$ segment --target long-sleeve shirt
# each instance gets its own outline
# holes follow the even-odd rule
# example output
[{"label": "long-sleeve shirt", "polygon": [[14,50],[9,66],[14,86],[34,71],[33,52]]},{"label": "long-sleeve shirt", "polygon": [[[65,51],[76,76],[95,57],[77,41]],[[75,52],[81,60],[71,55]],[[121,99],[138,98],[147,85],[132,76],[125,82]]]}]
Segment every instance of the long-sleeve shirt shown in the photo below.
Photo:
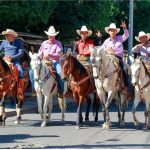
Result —
[{"label": "long-sleeve shirt", "polygon": [[140,53],[144,61],[150,62],[150,57],[148,55],[150,52],[150,41],[148,41],[148,43],[146,47],[144,46],[138,47],[138,45],[134,46],[132,49],[132,53],[136,54],[139,53]]},{"label": "long-sleeve shirt", "polygon": [[41,58],[43,59],[45,55],[46,56],[49,55],[50,56],[50,60],[53,60],[51,61],[55,62],[59,61],[60,55],[61,57],[62,49],[62,45],[60,41],[56,40],[52,43],[49,42],[49,40],[47,40],[42,43],[40,48],[38,54],[40,57]]},{"label": "long-sleeve shirt", "polygon": [[80,55],[85,56],[90,56],[90,52],[89,45],[94,46],[94,41],[91,39],[86,39],[86,41],[84,42],[81,40],[77,41],[74,46],[74,50],[73,51]]},{"label": "long-sleeve shirt", "polygon": [[105,51],[106,51],[111,48],[114,50],[116,55],[120,57],[123,57],[124,54],[123,49],[123,42],[126,41],[129,36],[128,30],[126,29],[124,29],[124,34],[122,35],[117,35],[115,39],[113,40],[110,38],[106,39],[103,44],[102,46]]},{"label": "long-sleeve shirt", "polygon": [[5,52],[5,56],[11,56],[12,58],[12,62],[19,62],[20,61],[20,57],[22,57],[24,53],[22,42],[18,39],[16,39],[12,42],[7,41],[9,40],[5,40],[1,43],[0,47],[0,51],[4,50]]}]

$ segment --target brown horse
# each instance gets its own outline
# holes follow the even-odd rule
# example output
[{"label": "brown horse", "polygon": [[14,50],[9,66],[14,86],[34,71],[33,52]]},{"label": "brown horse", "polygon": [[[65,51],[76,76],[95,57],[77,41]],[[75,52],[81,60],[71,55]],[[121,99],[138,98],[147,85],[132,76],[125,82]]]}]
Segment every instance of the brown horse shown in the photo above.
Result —
[{"label": "brown horse", "polygon": [[[20,114],[22,105],[24,100],[24,96],[21,96],[18,94],[19,84],[15,77],[14,79],[14,74],[11,72],[14,72],[14,70],[12,71],[9,65],[0,57],[0,125],[5,125],[6,114],[5,113],[5,97],[6,95],[10,96],[14,99],[16,100],[16,111],[17,115],[15,123],[17,123],[18,124],[21,119],[21,115]],[[17,69],[15,67],[15,69],[18,74],[19,77],[19,73]]]},{"label": "brown horse", "polygon": [[[73,94],[73,96],[76,101],[78,106],[77,111],[77,116],[76,129],[79,129],[83,119],[82,114],[82,105],[85,98],[87,102],[87,110],[85,116],[85,120],[89,120],[89,111],[91,103],[91,101],[90,94],[93,93],[94,89],[91,88],[91,80],[89,75],[87,71],[79,61],[74,57],[70,54],[64,54],[61,59],[62,75],[62,79],[65,80],[69,79],[69,82],[70,88]],[[96,108],[96,112],[95,121],[99,120],[98,119],[98,115],[99,101],[100,100],[96,101],[96,97],[94,94],[94,103],[96,107],[93,108]]]}]

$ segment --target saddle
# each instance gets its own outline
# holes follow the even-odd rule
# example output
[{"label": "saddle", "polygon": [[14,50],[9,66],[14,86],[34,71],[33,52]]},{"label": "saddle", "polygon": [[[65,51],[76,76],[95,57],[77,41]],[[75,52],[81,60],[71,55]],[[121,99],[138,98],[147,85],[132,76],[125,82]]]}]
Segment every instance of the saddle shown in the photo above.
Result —
[{"label": "saddle", "polygon": [[[57,83],[58,97],[62,98],[63,96],[63,92],[60,85],[58,77],[58,73],[57,73],[55,68],[53,66],[53,62],[48,60],[44,60],[44,63],[49,67],[50,73],[55,79]],[[56,83],[55,83],[52,88],[51,92],[52,92],[56,85]]]},{"label": "saddle", "polygon": [[95,91],[96,89],[94,80],[93,75],[93,69],[91,64],[86,61],[80,61],[80,62],[85,68],[90,78],[90,83],[89,92],[88,90],[89,94],[91,91]]}]

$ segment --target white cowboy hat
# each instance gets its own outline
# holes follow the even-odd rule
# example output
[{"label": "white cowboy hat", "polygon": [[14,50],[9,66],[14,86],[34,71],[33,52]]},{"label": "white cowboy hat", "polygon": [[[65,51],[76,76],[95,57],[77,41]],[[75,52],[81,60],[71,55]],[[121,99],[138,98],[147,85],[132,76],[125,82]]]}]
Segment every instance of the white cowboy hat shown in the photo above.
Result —
[{"label": "white cowboy hat", "polygon": [[84,25],[85,26],[82,26],[81,30],[76,30],[79,35],[81,35],[81,32],[87,32],[88,33],[87,36],[90,36],[92,33],[92,31],[87,29],[88,28]]},{"label": "white cowboy hat", "polygon": [[43,31],[49,36],[56,36],[59,32],[60,31],[56,32],[56,31],[54,27],[55,26],[50,26],[48,30],[49,31]]},{"label": "white cowboy hat", "polygon": [[3,35],[11,34],[12,35],[15,37],[18,37],[17,31],[16,33],[14,30],[10,29],[6,29],[6,31],[3,31],[2,34]]},{"label": "white cowboy hat", "polygon": [[138,36],[135,36],[135,39],[140,42],[140,39],[139,38],[143,36],[147,36],[147,40],[149,40],[150,38],[150,34],[148,32],[147,35],[144,31],[140,31]]},{"label": "white cowboy hat", "polygon": [[105,31],[108,33],[110,29],[115,29],[117,32],[117,34],[120,30],[120,28],[116,28],[116,24],[114,23],[112,23],[108,26],[110,27],[105,27]]}]

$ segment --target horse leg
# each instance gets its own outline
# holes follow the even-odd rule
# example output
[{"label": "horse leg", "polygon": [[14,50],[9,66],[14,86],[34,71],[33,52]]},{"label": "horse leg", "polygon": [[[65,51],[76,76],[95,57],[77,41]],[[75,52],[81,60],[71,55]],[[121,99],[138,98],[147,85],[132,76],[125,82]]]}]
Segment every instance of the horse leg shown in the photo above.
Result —
[{"label": "horse leg", "polygon": [[6,115],[5,111],[5,107],[4,100],[6,99],[4,99],[6,92],[5,93],[4,91],[3,96],[0,102],[0,126],[5,126]]},{"label": "horse leg", "polygon": [[38,93],[36,89],[37,97],[38,109],[38,111],[41,116],[42,121],[44,117],[43,116],[42,102],[42,95],[40,91],[38,91]]},{"label": "horse leg", "polygon": [[145,111],[144,115],[145,113],[145,125],[143,129],[146,129],[147,131],[148,127],[148,123],[149,111],[149,104],[146,100],[146,106]]},{"label": "horse leg", "polygon": [[118,111],[118,124],[121,125],[121,102],[118,94],[120,93],[116,94],[116,97],[115,98]]},{"label": "horse leg", "polygon": [[51,97],[46,95],[44,97],[44,104],[43,108],[44,114],[43,123],[42,121],[41,127],[45,127],[47,122],[47,117],[46,113],[47,115],[47,110],[49,101],[49,97]]},{"label": "horse leg", "polygon": [[16,107],[16,112],[17,116],[16,117],[15,124],[19,124],[19,122],[20,122],[22,118],[21,117],[21,109],[23,104],[23,100],[17,100]]},{"label": "horse leg", "polygon": [[132,111],[134,123],[135,126],[139,126],[140,123],[137,119],[135,114],[136,110],[137,107],[140,101],[140,93],[139,95],[138,91],[135,90],[135,96],[134,103],[132,109]]},{"label": "horse leg", "polygon": [[82,103],[84,99],[83,96],[79,96],[79,98],[77,102],[78,104],[77,112],[77,116],[76,129],[80,129],[80,124],[81,124],[83,119],[82,116]]},{"label": "horse leg", "polygon": [[109,106],[113,98],[113,94],[111,90],[109,93],[108,91],[108,96],[107,100],[105,104],[106,116],[106,124],[104,125],[105,129],[110,129],[111,127],[111,125],[109,113]]},{"label": "horse leg", "polygon": [[87,109],[85,115],[85,121],[89,121],[89,113],[91,104],[91,100],[89,96],[86,97],[87,103]]},{"label": "horse leg", "polygon": [[66,98],[63,96],[63,98],[59,97],[58,98],[59,106],[61,110],[62,114],[62,118],[61,121],[65,121],[64,117],[65,118],[66,104],[65,103],[66,99],[65,101]]},{"label": "horse leg", "polygon": [[50,98],[49,102],[49,106],[48,119],[49,121],[51,119],[51,115],[53,107],[53,100],[52,102],[53,98],[52,100],[53,96],[51,94],[50,96],[49,100]]},{"label": "horse leg", "polygon": [[127,106],[128,102],[127,99],[127,95],[122,95],[121,98],[121,103],[122,113],[121,124],[119,125],[124,126],[125,124],[125,113]]},{"label": "horse leg", "polygon": [[97,92],[94,92],[94,96],[93,109],[93,114],[95,114],[94,117],[95,115],[94,121],[97,122],[98,120],[98,115],[99,105],[100,103],[99,98],[96,93]]}]

